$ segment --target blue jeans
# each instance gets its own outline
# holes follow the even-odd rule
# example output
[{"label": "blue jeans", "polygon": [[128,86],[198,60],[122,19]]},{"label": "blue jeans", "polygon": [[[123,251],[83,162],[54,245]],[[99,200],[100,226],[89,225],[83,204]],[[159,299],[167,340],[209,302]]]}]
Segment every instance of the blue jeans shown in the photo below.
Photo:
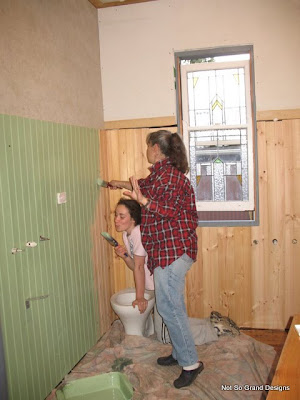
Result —
[{"label": "blue jeans", "polygon": [[165,268],[157,267],[154,271],[154,277],[156,301],[158,311],[168,328],[173,348],[172,355],[178,362],[179,366],[186,367],[192,365],[198,362],[198,357],[193,338],[190,328],[184,300],[185,275],[193,264],[193,260],[184,253],[181,257]]}]

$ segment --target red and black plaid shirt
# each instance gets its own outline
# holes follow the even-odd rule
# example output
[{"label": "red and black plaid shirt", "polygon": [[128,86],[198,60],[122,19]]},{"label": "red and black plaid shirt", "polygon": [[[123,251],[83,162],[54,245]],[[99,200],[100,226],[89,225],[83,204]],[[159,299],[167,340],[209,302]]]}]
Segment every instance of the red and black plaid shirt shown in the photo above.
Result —
[{"label": "red and black plaid shirt", "polygon": [[148,267],[152,274],[155,267],[159,267],[163,268],[169,265],[185,253],[194,260],[196,260],[197,252],[197,238],[196,231],[198,218],[195,203],[195,196],[194,191],[187,177],[171,164],[170,160],[167,158],[152,165],[150,175],[146,178],[138,181],[142,193],[150,202],[147,208],[142,208],[141,232],[143,245],[148,254]]}]

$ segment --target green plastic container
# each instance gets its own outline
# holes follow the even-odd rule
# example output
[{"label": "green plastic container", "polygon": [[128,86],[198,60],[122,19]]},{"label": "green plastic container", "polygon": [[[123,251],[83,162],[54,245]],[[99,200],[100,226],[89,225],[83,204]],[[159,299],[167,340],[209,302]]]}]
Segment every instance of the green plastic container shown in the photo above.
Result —
[{"label": "green plastic container", "polygon": [[117,372],[112,372],[91,377],[78,379],[70,382],[61,389],[56,391],[56,396],[57,400],[68,400],[66,399],[75,400],[128,400],[132,399],[133,393],[133,388],[128,379],[123,373]]}]

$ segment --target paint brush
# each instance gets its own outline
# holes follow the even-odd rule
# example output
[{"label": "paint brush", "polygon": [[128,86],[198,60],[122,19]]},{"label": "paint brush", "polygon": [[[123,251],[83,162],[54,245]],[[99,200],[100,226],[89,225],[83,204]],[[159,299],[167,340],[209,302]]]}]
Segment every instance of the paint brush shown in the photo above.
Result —
[{"label": "paint brush", "polygon": [[123,187],[119,186],[113,186],[107,181],[103,180],[99,178],[97,180],[97,185],[101,187],[108,188],[123,189]]},{"label": "paint brush", "polygon": [[[109,233],[105,232],[101,232],[101,234],[113,247],[117,247],[119,244]],[[124,253],[125,257],[128,257],[128,254],[126,253]]]},{"label": "paint brush", "polygon": [[103,180],[99,178],[97,180],[97,184],[98,186],[106,188],[111,187],[111,186],[108,181]]}]

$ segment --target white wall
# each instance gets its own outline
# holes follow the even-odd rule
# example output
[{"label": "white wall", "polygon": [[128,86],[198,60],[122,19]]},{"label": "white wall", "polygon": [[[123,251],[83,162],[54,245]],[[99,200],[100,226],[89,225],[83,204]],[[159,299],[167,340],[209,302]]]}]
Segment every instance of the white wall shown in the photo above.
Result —
[{"label": "white wall", "polygon": [[86,0],[0,0],[0,113],[15,115],[31,118],[94,128],[103,127],[103,112],[99,47],[98,20],[97,9]]},{"label": "white wall", "polygon": [[170,116],[176,115],[176,105],[173,72],[174,60],[174,51],[179,51],[217,47],[250,44],[254,45],[256,101],[258,111],[281,109],[291,109],[300,108],[300,0],[158,0],[139,4],[108,8],[98,10],[104,113],[104,121],[153,117]]}]

